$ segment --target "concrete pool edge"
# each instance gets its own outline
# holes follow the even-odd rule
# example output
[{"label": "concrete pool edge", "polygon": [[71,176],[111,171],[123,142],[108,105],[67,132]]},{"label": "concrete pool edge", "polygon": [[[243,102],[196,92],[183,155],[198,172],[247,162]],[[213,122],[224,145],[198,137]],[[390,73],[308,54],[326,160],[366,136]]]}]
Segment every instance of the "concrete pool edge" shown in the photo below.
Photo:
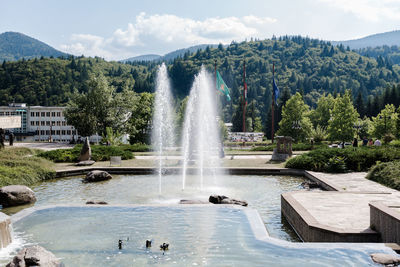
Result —
[{"label": "concrete pool edge", "polygon": [[183,204],[148,204],[144,205],[138,204],[117,204],[115,205],[50,205],[27,208],[11,216],[11,222],[14,223],[38,211],[47,210],[57,208],[83,208],[92,209],[99,208],[97,209],[110,208],[127,208],[158,207],[188,209],[195,207],[204,208],[226,209],[226,208],[238,210],[242,210],[247,219],[252,232],[255,239],[270,244],[286,248],[303,249],[310,248],[326,250],[333,249],[372,250],[381,251],[391,254],[395,254],[395,252],[389,247],[382,243],[362,243],[364,244],[357,243],[356,248],[353,243],[303,243],[291,242],[284,240],[270,237],[260,216],[257,210],[251,208],[239,206],[229,205],[201,204],[181,205]]}]

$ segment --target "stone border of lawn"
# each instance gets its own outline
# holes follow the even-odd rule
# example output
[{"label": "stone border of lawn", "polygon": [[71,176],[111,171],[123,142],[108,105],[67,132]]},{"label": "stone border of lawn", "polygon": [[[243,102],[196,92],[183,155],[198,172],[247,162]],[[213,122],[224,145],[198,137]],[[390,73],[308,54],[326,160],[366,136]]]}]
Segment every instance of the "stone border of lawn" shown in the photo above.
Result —
[{"label": "stone border of lawn", "polygon": [[[312,181],[317,183],[322,189],[329,191],[340,191],[334,185],[325,179],[312,174],[305,170],[298,169],[276,168],[255,168],[247,167],[249,168],[239,167],[226,167],[222,168],[218,168],[223,172],[226,172],[232,175],[289,175],[302,176]],[[151,174],[155,172],[157,168],[139,167],[86,167],[82,168],[74,168],[63,170],[56,170],[56,178],[66,177],[70,176],[83,175],[91,171],[96,170],[100,170],[109,172],[111,174],[133,174],[140,175]],[[182,168],[176,167],[168,167],[164,169],[166,174],[174,174],[182,172]],[[188,168],[188,173],[194,173],[195,168]]]}]

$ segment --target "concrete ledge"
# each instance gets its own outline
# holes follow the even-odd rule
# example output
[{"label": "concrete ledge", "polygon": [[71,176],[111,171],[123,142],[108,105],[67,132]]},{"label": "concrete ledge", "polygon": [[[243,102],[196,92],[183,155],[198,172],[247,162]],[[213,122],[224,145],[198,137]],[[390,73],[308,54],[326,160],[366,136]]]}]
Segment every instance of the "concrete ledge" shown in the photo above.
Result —
[{"label": "concrete ledge", "polygon": [[[74,168],[64,170],[60,170],[56,171],[56,178],[79,175],[82,175],[94,170],[100,170],[109,172],[111,174],[131,174],[142,175],[155,173],[158,168],[136,167],[92,167]],[[280,168],[273,169],[259,168],[218,168],[217,171],[224,172],[234,175],[286,175],[305,176],[305,171],[303,170]],[[182,168],[178,167],[168,167],[163,169],[166,174],[174,174],[182,172]],[[195,168],[188,168],[187,170],[190,175],[194,173],[199,169]],[[315,180],[316,182],[319,180]]]},{"label": "concrete ledge", "polygon": [[371,227],[381,234],[382,241],[386,243],[400,243],[400,212],[393,209],[393,207],[400,208],[400,204],[394,205],[387,205],[380,202],[373,202],[369,203],[370,209],[370,223]]},{"label": "concrete ledge", "polygon": [[281,211],[287,220],[295,230],[301,239],[306,242],[380,242],[380,234],[370,229],[367,229],[363,231],[345,230],[320,224],[293,196],[294,192],[281,194]]}]

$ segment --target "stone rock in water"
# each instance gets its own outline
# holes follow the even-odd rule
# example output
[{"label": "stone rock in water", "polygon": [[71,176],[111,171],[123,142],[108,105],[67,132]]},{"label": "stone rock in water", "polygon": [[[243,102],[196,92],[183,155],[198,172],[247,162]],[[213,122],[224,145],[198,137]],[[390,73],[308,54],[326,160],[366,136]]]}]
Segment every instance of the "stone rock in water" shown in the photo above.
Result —
[{"label": "stone rock in water", "polygon": [[214,204],[232,204],[237,205],[246,206],[249,204],[245,201],[239,200],[229,198],[229,197],[221,195],[211,195],[209,198],[209,202],[213,203]]},{"label": "stone rock in water", "polygon": [[400,258],[395,255],[380,253],[373,253],[375,254],[371,254],[371,257],[374,262],[384,265],[394,266],[398,266],[400,263]]},{"label": "stone rock in water", "polygon": [[95,171],[90,171],[82,181],[82,182],[86,183],[103,181],[107,180],[112,179],[112,177],[108,172],[104,171],[94,170]]},{"label": "stone rock in water", "polygon": [[6,265],[6,267],[19,267],[31,266],[54,267],[59,267],[64,266],[56,257],[54,254],[48,251],[42,247],[35,245],[37,246],[28,247],[23,249],[15,256],[11,262]]},{"label": "stone rock in water", "polygon": [[91,158],[91,149],[89,139],[90,138],[86,137],[85,142],[82,148],[80,155],[78,159],[78,161],[89,161]]},{"label": "stone rock in water", "polygon": [[5,207],[15,206],[20,205],[36,202],[36,198],[34,193],[29,187],[22,185],[9,185],[11,186],[7,186],[0,188],[0,204]]},{"label": "stone rock in water", "polygon": [[107,205],[108,203],[104,201],[90,201],[92,200],[86,202],[87,205],[93,204],[98,205]]}]

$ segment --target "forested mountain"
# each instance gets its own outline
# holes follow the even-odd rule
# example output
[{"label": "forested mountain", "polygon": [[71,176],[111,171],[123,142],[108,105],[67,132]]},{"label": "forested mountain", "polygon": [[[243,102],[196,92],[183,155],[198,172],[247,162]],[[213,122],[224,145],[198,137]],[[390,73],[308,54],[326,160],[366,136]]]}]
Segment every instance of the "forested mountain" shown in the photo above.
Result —
[{"label": "forested mountain", "polygon": [[[400,67],[383,57],[379,59],[361,56],[354,51],[347,50],[343,45],[335,46],[328,42],[298,36],[276,38],[260,41],[252,41],[239,43],[233,42],[228,46],[219,45],[215,48],[206,47],[193,53],[186,53],[167,63],[174,93],[177,100],[181,100],[188,95],[195,75],[203,64],[213,73],[216,59],[217,67],[226,83],[230,87],[232,101],[228,102],[222,95],[220,101],[225,122],[241,119],[241,97],[243,93],[243,61],[246,61],[248,93],[248,117],[253,122],[257,120],[266,122],[271,104],[272,65],[275,64],[275,78],[281,91],[278,110],[278,115],[283,104],[294,92],[300,92],[308,105],[315,107],[317,99],[323,94],[330,93],[334,95],[350,88],[354,100],[365,110],[364,114],[368,115],[375,109],[379,111],[390,91],[397,97],[400,86],[392,88],[400,82]],[[91,74],[102,73],[119,91],[125,86],[137,92],[153,92],[155,76],[158,62],[132,62],[124,64],[117,62],[107,62],[99,58],[71,57],[67,59],[47,59],[21,60],[17,62],[4,62],[0,68],[0,104],[4,105],[11,101],[24,102],[33,105],[61,105],[66,103],[74,91],[84,92],[88,90],[86,81]]]},{"label": "forested mountain", "polygon": [[152,61],[171,61],[186,54],[190,54],[195,52],[199,50],[205,49],[207,47],[214,48],[218,46],[219,45],[211,44],[204,44],[200,45],[192,46],[190,47],[176,50],[168,53],[163,56],[153,54],[137,56],[123,60],[120,61],[124,63],[131,62]]},{"label": "forested mountain", "polygon": [[349,46],[352,49],[357,49],[371,47],[383,46],[385,45],[387,46],[400,45],[400,30],[395,30],[397,31],[394,31],[382,33],[371,35],[358,39],[343,41],[337,41],[331,42],[336,45],[337,45],[341,44],[345,46]]},{"label": "forested mountain", "polygon": [[133,90],[134,87],[136,91],[151,91],[154,78],[152,72],[147,71],[147,67],[139,66],[134,67],[130,65],[123,64],[115,62],[108,62],[100,58],[71,57],[67,59],[55,58],[45,58],[26,60],[22,60],[15,62],[2,62],[0,69],[0,105],[5,105],[13,101],[27,103],[30,105],[65,105],[69,100],[73,92],[87,92],[88,88],[87,82],[90,75],[103,74],[114,87],[120,92],[125,86]]},{"label": "forested mountain", "polygon": [[[396,45],[391,46],[383,45],[385,46],[373,47],[363,48],[355,50],[360,55],[377,58],[375,59],[380,60],[384,59],[392,64],[400,64],[400,47]],[[382,59],[377,59],[380,58]]]},{"label": "forested mountain", "polygon": [[7,32],[0,34],[0,61],[4,60],[9,61],[18,60],[23,58],[27,59],[45,57],[58,57],[62,56],[66,57],[68,54],[59,51],[40,41],[30,37],[21,33],[13,32]]},{"label": "forested mountain", "polygon": [[149,54],[145,55],[142,55],[133,57],[123,60],[119,61],[123,63],[130,62],[145,61],[149,61],[158,60],[162,58],[162,56],[154,54]]}]

